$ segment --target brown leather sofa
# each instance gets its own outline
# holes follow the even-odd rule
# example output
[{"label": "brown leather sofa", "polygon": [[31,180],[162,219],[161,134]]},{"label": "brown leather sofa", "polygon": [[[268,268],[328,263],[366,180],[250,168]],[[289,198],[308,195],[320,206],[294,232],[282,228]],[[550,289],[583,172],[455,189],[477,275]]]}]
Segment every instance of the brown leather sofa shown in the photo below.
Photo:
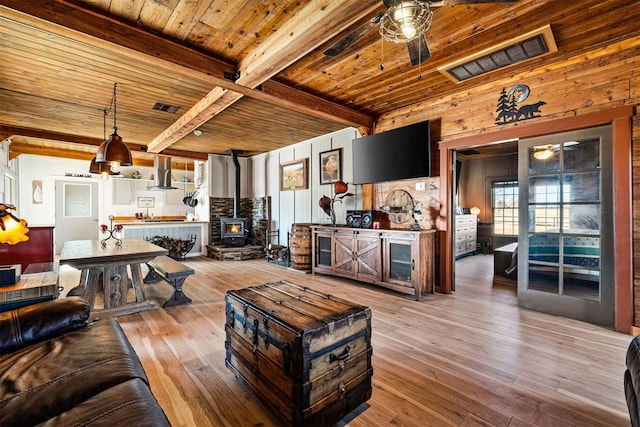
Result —
[{"label": "brown leather sofa", "polygon": [[170,426],[169,422],[150,390],[147,377],[138,358],[116,320],[107,318],[87,324],[90,308],[84,300],[78,297],[70,297],[40,303],[0,313],[0,426],[60,426]]},{"label": "brown leather sofa", "polygon": [[626,399],[631,421],[631,425],[634,427],[640,427],[640,414],[639,410],[640,406],[640,336],[636,336],[631,342],[628,348],[626,356],[626,364],[627,368],[624,375],[624,386]]}]

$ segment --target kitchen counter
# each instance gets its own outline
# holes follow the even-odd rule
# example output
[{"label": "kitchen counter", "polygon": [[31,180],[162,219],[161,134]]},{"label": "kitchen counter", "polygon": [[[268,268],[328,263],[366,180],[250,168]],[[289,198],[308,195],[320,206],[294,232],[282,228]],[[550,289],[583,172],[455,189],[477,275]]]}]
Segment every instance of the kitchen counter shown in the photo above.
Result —
[{"label": "kitchen counter", "polygon": [[[132,225],[139,226],[148,226],[173,224],[177,225],[188,224],[205,224],[209,221],[197,220],[192,221],[182,220],[172,220],[154,219],[152,220],[121,220],[117,221],[118,224],[122,224],[124,226],[128,226]],[[116,220],[113,221],[116,222]]]}]

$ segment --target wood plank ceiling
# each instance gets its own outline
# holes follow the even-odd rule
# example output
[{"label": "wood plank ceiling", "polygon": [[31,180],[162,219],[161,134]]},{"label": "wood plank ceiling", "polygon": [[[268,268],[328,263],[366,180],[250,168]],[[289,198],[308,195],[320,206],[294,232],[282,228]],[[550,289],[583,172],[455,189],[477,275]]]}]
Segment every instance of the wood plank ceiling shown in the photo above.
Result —
[{"label": "wood plank ceiling", "polygon": [[[90,159],[105,136],[104,111],[109,105],[114,85],[117,81],[117,130],[134,153],[136,165],[148,163],[156,152],[182,158],[205,159],[208,153],[221,154],[230,149],[242,150],[244,156],[262,153],[354,125],[364,133],[375,132],[375,119],[396,109],[439,98],[537,67],[552,67],[598,48],[640,36],[640,8],[636,0],[522,0],[511,3],[461,5],[462,0],[449,0],[434,9],[434,21],[426,36],[432,58],[419,66],[411,66],[405,45],[382,43],[375,24],[369,22],[374,15],[385,10],[381,0],[237,0],[44,0],[36,2],[20,0],[0,0],[0,139],[11,138],[11,156],[32,153]],[[559,49],[555,53],[456,84],[437,71],[437,67],[550,23]],[[367,23],[372,28],[335,58],[322,52],[351,31]],[[151,109],[157,102],[179,107],[175,114]],[[107,116],[106,135],[111,133],[113,114]]]}]

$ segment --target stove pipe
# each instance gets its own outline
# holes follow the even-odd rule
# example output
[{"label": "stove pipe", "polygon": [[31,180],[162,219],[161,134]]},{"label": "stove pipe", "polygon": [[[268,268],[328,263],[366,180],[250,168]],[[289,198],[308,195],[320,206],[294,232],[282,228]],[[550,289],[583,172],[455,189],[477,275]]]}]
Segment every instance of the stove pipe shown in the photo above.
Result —
[{"label": "stove pipe", "polygon": [[235,184],[234,203],[234,207],[233,218],[240,218],[240,186],[241,172],[240,165],[238,159],[238,154],[242,152],[239,150],[228,150],[227,152],[231,154],[233,162],[235,166]]}]

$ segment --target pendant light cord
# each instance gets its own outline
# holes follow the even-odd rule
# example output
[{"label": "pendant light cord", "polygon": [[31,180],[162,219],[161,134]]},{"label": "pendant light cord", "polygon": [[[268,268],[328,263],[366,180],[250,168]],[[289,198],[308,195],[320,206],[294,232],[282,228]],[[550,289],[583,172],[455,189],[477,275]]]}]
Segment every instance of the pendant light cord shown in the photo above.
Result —
[{"label": "pendant light cord", "polygon": [[114,133],[117,133],[116,114],[117,116],[117,104],[116,93],[117,83],[114,83],[113,97],[112,98],[113,108],[114,126],[113,124]]},{"label": "pendant light cord", "polygon": [[104,138],[106,141],[106,119],[113,108],[113,134],[117,133],[117,122],[116,118],[117,110],[117,106],[116,93],[117,83],[114,83],[113,95],[107,108],[103,110],[104,116],[103,124],[104,126]]}]

